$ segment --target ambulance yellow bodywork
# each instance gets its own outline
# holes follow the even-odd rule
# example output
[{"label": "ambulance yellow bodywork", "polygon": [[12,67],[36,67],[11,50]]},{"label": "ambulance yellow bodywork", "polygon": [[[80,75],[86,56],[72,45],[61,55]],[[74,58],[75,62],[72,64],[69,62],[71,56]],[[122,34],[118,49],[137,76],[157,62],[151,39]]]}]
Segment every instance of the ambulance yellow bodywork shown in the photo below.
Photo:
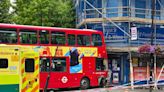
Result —
[{"label": "ambulance yellow bodywork", "polygon": [[0,92],[39,92],[39,53],[34,51],[31,49],[27,47],[25,48],[17,46],[0,46]]}]

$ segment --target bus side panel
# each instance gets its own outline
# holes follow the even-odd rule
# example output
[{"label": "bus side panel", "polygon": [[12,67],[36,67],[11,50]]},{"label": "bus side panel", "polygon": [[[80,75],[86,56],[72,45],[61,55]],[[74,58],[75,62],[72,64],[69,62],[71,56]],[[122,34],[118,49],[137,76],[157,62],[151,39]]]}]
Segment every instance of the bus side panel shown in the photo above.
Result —
[{"label": "bus side panel", "polygon": [[[83,60],[83,66],[86,66],[84,67],[83,68],[85,75],[85,76],[89,77],[90,81],[90,86],[98,86],[98,78],[99,76],[95,74],[96,68],[95,57],[84,57]],[[84,75],[83,74],[83,76],[84,76]]]}]

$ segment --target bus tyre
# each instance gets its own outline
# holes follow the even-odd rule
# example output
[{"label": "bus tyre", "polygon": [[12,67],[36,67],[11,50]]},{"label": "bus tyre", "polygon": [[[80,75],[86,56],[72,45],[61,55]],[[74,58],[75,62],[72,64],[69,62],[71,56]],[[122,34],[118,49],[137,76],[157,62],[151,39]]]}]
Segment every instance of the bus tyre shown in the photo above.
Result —
[{"label": "bus tyre", "polygon": [[80,83],[80,88],[82,89],[86,89],[90,87],[90,82],[88,78],[83,78]]}]

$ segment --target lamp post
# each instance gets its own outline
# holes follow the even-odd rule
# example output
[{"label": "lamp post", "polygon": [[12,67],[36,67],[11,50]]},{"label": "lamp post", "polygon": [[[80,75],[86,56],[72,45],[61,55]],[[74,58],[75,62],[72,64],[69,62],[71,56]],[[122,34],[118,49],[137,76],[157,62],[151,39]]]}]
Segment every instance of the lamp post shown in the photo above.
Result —
[{"label": "lamp post", "polygon": [[[151,30],[152,28],[151,35],[151,46],[155,45],[154,44],[154,34],[155,30],[154,32],[155,28],[154,20],[155,10],[155,0],[151,0],[152,2],[152,10],[151,15],[152,13],[151,17],[152,19]],[[151,85],[152,82],[153,70],[154,65],[153,67],[154,63],[154,52],[151,52],[150,55],[150,80],[149,80]],[[152,86],[150,86],[150,88],[149,92],[152,92]]]}]

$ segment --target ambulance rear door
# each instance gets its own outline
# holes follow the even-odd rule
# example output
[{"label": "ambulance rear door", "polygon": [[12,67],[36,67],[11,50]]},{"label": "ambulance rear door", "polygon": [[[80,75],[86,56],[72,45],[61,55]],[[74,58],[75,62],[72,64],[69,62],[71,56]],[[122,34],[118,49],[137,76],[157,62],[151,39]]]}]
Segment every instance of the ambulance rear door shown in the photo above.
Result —
[{"label": "ambulance rear door", "polygon": [[21,54],[21,92],[39,92],[39,53],[35,52],[27,52],[23,51],[25,52],[22,51]]}]

